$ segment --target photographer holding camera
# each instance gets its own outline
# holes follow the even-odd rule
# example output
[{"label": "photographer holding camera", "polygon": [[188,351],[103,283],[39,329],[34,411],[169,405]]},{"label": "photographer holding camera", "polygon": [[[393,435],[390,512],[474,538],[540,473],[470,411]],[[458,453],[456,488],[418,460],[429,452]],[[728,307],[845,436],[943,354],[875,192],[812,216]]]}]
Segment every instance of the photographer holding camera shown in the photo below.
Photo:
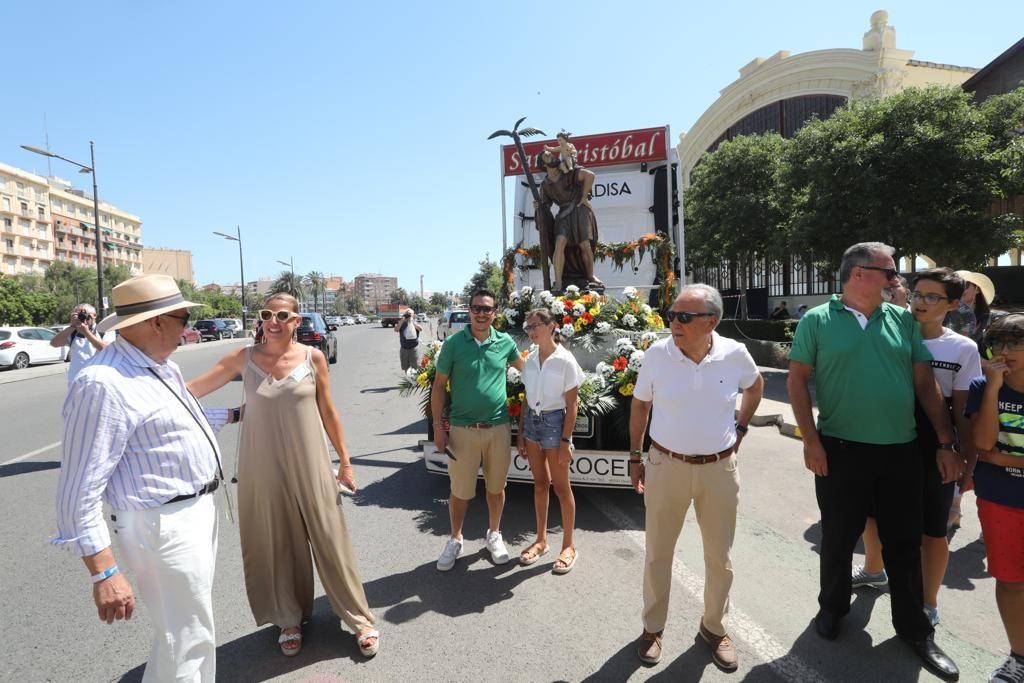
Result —
[{"label": "photographer holding camera", "polygon": [[394,330],[400,334],[400,361],[403,372],[412,367],[416,367],[419,359],[418,338],[422,330],[421,326],[415,322],[415,311],[410,308],[403,313],[402,322],[394,326]]},{"label": "photographer holding camera", "polygon": [[106,347],[109,342],[103,340],[96,332],[96,312],[93,306],[85,302],[75,307],[70,316],[69,326],[56,335],[50,342],[51,346],[57,348],[70,345],[69,357],[70,363],[68,374],[68,382],[69,386],[75,377],[85,364],[94,357],[96,353]]}]

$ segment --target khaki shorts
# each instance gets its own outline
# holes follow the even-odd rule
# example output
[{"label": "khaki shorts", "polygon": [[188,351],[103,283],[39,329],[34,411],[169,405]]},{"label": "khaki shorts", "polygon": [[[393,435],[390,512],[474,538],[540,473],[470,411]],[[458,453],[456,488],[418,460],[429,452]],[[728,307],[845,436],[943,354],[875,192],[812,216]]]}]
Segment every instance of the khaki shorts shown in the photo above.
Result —
[{"label": "khaki shorts", "polygon": [[508,424],[499,424],[488,428],[464,427],[452,425],[449,434],[449,447],[456,459],[448,458],[448,468],[451,484],[451,496],[469,501],[475,497],[476,484],[479,468],[483,467],[485,486],[488,493],[497,494],[504,490],[511,461],[510,429]]}]

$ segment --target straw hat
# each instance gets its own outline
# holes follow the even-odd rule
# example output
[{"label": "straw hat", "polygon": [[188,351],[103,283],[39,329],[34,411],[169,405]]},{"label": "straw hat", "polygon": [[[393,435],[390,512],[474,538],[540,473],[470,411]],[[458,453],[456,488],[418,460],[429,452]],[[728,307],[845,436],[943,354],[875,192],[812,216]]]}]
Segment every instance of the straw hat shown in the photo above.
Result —
[{"label": "straw hat", "polygon": [[153,274],[134,277],[113,288],[112,295],[115,312],[102,320],[98,326],[100,333],[120,329],[175,310],[202,306],[203,304],[190,302],[185,300],[173,278],[169,276]]},{"label": "straw hat", "polygon": [[996,294],[995,286],[991,279],[987,276],[983,274],[965,270],[960,270],[955,273],[968,283],[976,285],[984,296],[986,303],[992,304]]}]

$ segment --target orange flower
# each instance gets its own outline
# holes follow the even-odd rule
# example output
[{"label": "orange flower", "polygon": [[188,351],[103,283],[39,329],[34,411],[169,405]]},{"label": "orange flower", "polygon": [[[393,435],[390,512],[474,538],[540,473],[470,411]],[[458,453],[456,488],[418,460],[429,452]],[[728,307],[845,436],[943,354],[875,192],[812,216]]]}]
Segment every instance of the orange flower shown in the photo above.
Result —
[{"label": "orange flower", "polygon": [[621,371],[625,370],[628,366],[628,361],[625,357],[621,356],[614,360],[612,364],[613,368],[617,371]]},{"label": "orange flower", "polygon": [[420,365],[421,367],[425,367],[427,366],[429,362],[429,358],[425,356],[421,358]]},{"label": "orange flower", "polygon": [[525,349],[520,352],[520,357],[524,359],[529,355],[530,351],[529,349]]}]

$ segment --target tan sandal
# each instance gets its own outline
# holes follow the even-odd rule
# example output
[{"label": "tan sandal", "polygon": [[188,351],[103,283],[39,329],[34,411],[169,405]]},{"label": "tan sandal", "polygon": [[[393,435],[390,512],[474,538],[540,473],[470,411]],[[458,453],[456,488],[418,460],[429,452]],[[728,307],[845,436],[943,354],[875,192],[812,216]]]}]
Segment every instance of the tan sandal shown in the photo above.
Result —
[{"label": "tan sandal", "polygon": [[[573,569],[578,557],[578,550],[574,547],[563,549],[556,560],[552,569],[552,573],[561,575],[569,573]],[[572,555],[571,560],[567,560],[565,556],[567,555],[568,551],[572,551]]]},{"label": "tan sandal", "polygon": [[379,642],[380,638],[379,631],[375,629],[368,629],[356,635],[358,645],[361,653],[367,657],[372,657],[376,655],[379,649]]},{"label": "tan sandal", "polygon": [[[296,656],[300,651],[302,647],[302,635],[301,630],[294,633],[285,633],[283,628],[278,640],[278,642],[281,653],[286,656]],[[287,644],[296,643],[293,647],[287,647]]]},{"label": "tan sandal", "polygon": [[538,561],[540,557],[548,553],[550,548],[548,544],[545,543],[535,542],[522,552],[520,556],[520,564],[526,566],[531,565]]}]

